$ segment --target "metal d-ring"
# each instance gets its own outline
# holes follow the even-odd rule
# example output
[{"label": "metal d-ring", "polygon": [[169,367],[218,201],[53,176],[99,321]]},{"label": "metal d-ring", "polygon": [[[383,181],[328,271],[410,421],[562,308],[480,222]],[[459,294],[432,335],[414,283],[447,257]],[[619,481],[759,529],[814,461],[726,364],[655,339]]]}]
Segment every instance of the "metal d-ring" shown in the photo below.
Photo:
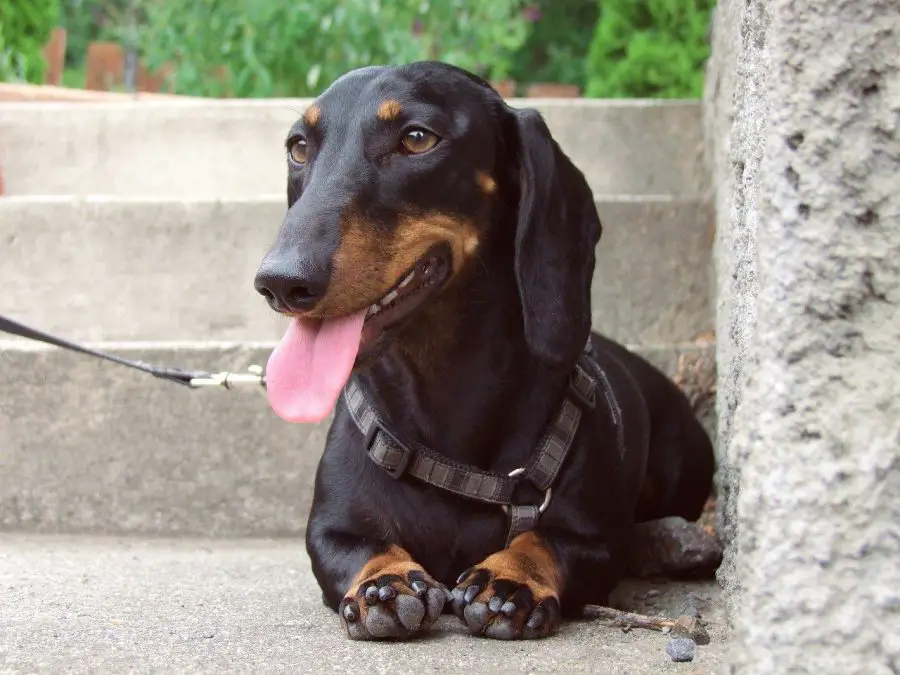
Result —
[{"label": "metal d-ring", "polygon": [[[549,506],[552,498],[552,487],[548,487],[545,491],[543,500],[541,504],[538,508],[539,513],[543,514]],[[508,473],[508,478],[517,478],[525,474],[525,467],[519,467]],[[508,505],[502,505],[503,512],[508,515]]]}]

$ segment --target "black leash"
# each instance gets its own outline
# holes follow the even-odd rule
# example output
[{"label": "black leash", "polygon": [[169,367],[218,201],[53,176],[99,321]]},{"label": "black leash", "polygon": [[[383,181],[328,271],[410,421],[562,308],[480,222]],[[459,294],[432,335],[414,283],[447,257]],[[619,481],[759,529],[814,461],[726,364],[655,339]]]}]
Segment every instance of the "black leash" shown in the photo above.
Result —
[{"label": "black leash", "polygon": [[140,361],[131,360],[89,348],[34,329],[0,315],[0,332],[10,334],[37,341],[98,358],[144,372],[161,379],[192,388],[221,386],[229,389],[238,384],[251,384],[265,386],[265,380],[262,370],[259,366],[251,366],[247,373],[191,371],[174,368],[156,366]]}]

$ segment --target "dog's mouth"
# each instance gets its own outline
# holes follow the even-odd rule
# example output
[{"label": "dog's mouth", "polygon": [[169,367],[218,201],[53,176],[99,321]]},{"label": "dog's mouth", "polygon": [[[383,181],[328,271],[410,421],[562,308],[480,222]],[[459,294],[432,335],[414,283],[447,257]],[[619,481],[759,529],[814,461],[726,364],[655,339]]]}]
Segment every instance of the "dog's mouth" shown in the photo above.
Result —
[{"label": "dog's mouth", "polygon": [[266,371],[266,385],[270,406],[285,421],[300,423],[320,421],[329,415],[350,376],[361,349],[368,351],[380,341],[381,336],[405,320],[448,280],[451,268],[451,253],[448,245],[437,245],[422,256],[380,300],[346,316],[325,319],[293,318],[282,340],[270,356]]},{"label": "dog's mouth", "polygon": [[395,286],[378,301],[367,308],[362,333],[362,349],[364,350],[371,345],[387,330],[397,325],[412,314],[431,294],[442,286],[449,276],[451,265],[449,247],[440,245],[429,250],[401,279]]}]

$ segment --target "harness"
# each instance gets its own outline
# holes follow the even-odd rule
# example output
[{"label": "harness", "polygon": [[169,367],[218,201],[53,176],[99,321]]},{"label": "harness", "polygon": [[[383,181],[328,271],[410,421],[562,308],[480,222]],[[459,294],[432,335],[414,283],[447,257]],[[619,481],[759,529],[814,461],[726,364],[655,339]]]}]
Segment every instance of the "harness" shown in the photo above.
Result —
[{"label": "harness", "polygon": [[[617,429],[617,442],[620,453],[624,452],[624,439],[620,411],[608,379],[593,357],[593,350],[589,339],[569,378],[569,386],[557,413],[544,431],[535,451],[527,464],[506,474],[493,471],[487,471],[451,460],[429,448],[415,443],[405,443],[378,412],[356,380],[352,380],[345,386],[343,395],[352,419],[364,438],[364,447],[370,460],[395,480],[407,475],[433,486],[473,500],[500,506],[510,519],[506,546],[519,534],[534,529],[552,500],[552,487],[566,459],[580,425],[584,411],[595,407],[598,387],[602,389]],[[513,503],[513,494],[518,485],[526,479],[545,494],[540,505]]]},{"label": "harness", "polygon": [[[354,423],[363,435],[367,456],[378,466],[395,479],[408,474],[428,484],[470,499],[500,506],[509,518],[507,545],[519,534],[534,529],[551,502],[553,486],[570,450],[585,410],[595,408],[598,391],[602,392],[616,432],[616,442],[620,457],[624,455],[626,443],[637,441],[646,447],[649,427],[645,405],[640,405],[639,438],[626,439],[621,406],[589,340],[569,376],[569,385],[558,412],[543,433],[535,451],[527,464],[506,474],[483,470],[453,461],[422,445],[404,443],[370,402],[357,381],[352,380],[345,386],[343,395]],[[0,333],[8,333],[110,361],[191,388],[221,387],[231,389],[247,383],[264,391],[265,379],[262,368],[251,365],[247,373],[190,371],[153,365],[116,356],[47,334],[0,315]],[[540,505],[513,503],[513,496],[518,485],[526,479],[545,494]],[[632,377],[613,356],[609,358],[605,366],[621,369],[641,402],[643,398]]]}]

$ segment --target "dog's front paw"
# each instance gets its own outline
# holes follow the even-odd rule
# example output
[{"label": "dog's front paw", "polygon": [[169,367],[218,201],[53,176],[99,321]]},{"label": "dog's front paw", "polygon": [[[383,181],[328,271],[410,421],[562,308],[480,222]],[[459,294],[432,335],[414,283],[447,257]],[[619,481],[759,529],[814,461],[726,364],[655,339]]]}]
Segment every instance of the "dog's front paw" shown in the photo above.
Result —
[{"label": "dog's front paw", "polygon": [[381,639],[404,639],[426,631],[440,616],[449,594],[445,587],[434,580],[421,568],[412,563],[403,563],[392,569],[388,566],[360,583],[345,596],[339,607],[341,622],[350,638],[356,640]]},{"label": "dog's front paw", "polygon": [[557,589],[559,585],[557,568],[552,557],[533,533],[528,533],[515,540],[509,548],[490,556],[481,563],[463,572],[451,594],[453,610],[473,634],[499,639],[530,639],[544,637],[554,633],[559,629],[561,612]]},{"label": "dog's front paw", "polygon": [[523,582],[497,577],[497,571],[479,566],[465,572],[452,592],[453,610],[473,634],[499,639],[530,639],[544,637],[553,633],[558,629],[560,618],[560,607],[558,599],[549,589],[536,590],[530,579]]}]

